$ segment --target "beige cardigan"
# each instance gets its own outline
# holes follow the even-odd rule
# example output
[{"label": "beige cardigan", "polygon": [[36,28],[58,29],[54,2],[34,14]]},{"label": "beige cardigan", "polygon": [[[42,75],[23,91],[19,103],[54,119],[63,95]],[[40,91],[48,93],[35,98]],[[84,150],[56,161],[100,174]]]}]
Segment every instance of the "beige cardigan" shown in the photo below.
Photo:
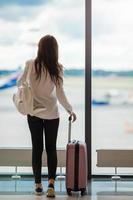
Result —
[{"label": "beige cardigan", "polygon": [[[42,72],[43,73],[41,77],[40,82],[37,80],[35,80],[35,69],[34,60],[32,59],[27,61],[26,62],[24,72],[21,74],[17,80],[17,86],[19,87],[26,79],[27,71],[28,67],[32,67],[32,68],[29,80],[30,84],[34,99],[34,109],[41,107],[41,108],[44,107],[44,111],[42,111],[36,114],[35,116],[36,116],[43,119],[54,119],[60,117],[59,112],[57,100],[58,100],[60,104],[64,107],[69,114],[71,114],[72,110],[73,110],[72,107],[68,101],[63,88],[63,84],[62,82],[60,86],[56,86],[52,80],[51,79],[49,73],[47,73],[47,77],[46,78],[43,69]],[[61,74],[61,75],[63,79],[63,74]]]}]

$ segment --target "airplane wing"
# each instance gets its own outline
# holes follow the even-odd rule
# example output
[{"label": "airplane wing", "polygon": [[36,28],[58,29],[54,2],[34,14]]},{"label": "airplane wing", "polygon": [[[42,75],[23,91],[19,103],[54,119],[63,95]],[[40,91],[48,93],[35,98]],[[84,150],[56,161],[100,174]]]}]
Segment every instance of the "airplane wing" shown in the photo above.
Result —
[{"label": "airplane wing", "polygon": [[17,72],[17,73],[11,75],[3,78],[1,79],[0,80],[0,90],[2,90],[10,88],[16,86],[17,80],[18,77],[20,73]]}]

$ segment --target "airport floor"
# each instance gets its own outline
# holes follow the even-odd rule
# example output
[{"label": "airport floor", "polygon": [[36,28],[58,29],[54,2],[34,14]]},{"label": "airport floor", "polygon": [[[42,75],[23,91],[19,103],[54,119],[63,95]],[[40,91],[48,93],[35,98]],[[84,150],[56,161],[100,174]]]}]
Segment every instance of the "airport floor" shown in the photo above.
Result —
[{"label": "airport floor", "polygon": [[[133,198],[133,178],[122,178],[122,179],[118,181],[114,181],[109,178],[93,178],[92,180],[88,182],[87,190],[87,194],[84,196],[82,198],[79,192],[73,192],[71,197],[69,197],[66,193],[65,184],[65,180],[61,179],[62,180],[56,180],[55,185],[56,197],[53,199],[65,200],[69,200],[76,199],[81,200],[79,199],[88,200],[132,200]],[[34,194],[34,182],[33,178],[28,178],[22,177],[21,179],[17,179],[15,180],[9,177],[1,177],[0,175],[0,200],[41,200],[52,199],[46,197],[47,182],[47,178],[43,178],[42,181],[43,186],[44,190],[44,194],[42,196],[38,196]]]}]

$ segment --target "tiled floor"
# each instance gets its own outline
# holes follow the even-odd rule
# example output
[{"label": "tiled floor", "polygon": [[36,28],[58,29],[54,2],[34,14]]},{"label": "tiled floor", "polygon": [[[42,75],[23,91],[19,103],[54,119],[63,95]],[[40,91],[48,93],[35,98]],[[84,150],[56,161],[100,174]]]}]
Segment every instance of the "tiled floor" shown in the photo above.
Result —
[{"label": "tiled floor", "polygon": [[[39,196],[29,195],[31,196],[27,195],[11,195],[13,196],[6,195],[2,196],[4,195],[0,195],[0,200],[48,200],[52,198],[48,198],[44,196]],[[81,200],[79,199],[86,200],[90,200],[91,198],[87,196],[85,197],[69,197],[65,195],[64,197],[63,195],[59,196],[57,194],[56,198],[53,199],[58,200],[72,200],[76,199]]]},{"label": "tiled floor", "polygon": [[[112,196],[93,196],[95,195],[89,196],[80,197],[72,196],[74,197],[69,197],[65,195],[58,196],[58,195],[53,199],[56,200],[76,200],[74,199],[83,200],[133,200],[133,197],[131,196],[114,196],[116,195]],[[0,195],[0,200],[49,200],[51,199],[44,196],[27,195],[10,195],[12,196],[6,195]]]},{"label": "tiled floor", "polygon": [[[96,200],[133,200],[133,197],[129,196],[98,196],[97,195]],[[90,198],[89,200],[93,200],[93,196],[92,199]]]},{"label": "tiled floor", "polygon": [[[48,183],[47,178],[43,178],[42,181],[44,192],[45,193],[41,196],[36,196],[34,193],[34,186],[35,186],[33,178],[27,178],[15,179],[15,180],[8,177],[9,178],[1,178],[0,176],[0,200],[23,200],[28,200],[32,199],[34,200],[41,199],[39,200],[46,199],[51,199],[46,197],[46,192]],[[72,193],[72,197],[68,197],[65,186],[65,180],[59,180],[59,179],[55,181],[55,185],[56,197],[55,199],[67,200],[70,199],[79,199],[81,198],[85,200],[88,200],[88,194],[83,197],[81,197],[80,192],[74,192]],[[88,188],[87,189],[88,191]]]},{"label": "tiled floor", "polygon": [[[122,179],[118,181],[113,181],[109,178],[103,179],[98,178],[96,179],[97,178],[93,179],[88,183],[87,190],[88,194],[83,197],[81,197],[80,193],[73,192],[71,197],[70,197],[66,194],[65,181],[66,180],[56,180],[55,185],[56,194],[56,198],[54,199],[65,200],[71,200],[76,199],[81,200],[79,199],[88,200],[133,200],[133,179]],[[51,199],[46,197],[47,180],[45,177],[42,181],[43,186],[44,190],[44,194],[42,196],[38,196],[34,195],[34,182],[33,178],[22,178],[19,180],[13,180],[9,178],[0,178],[0,200],[42,200]]]},{"label": "tiled floor", "polygon": [[92,179],[92,181],[90,183],[88,189],[89,187],[90,194],[101,196],[106,196],[110,195],[111,196],[115,195],[120,196],[132,196],[132,200],[133,198],[133,179],[129,178],[124,178],[118,181],[111,180],[110,178],[105,178],[103,179],[99,178],[94,178],[96,179]]},{"label": "tiled floor", "polygon": [[[0,180],[0,194],[32,194],[34,192],[34,188],[35,184],[33,180],[29,179],[13,180],[5,179],[7,180],[2,179],[4,180]],[[64,195],[66,194],[65,181],[63,180],[57,180],[55,183],[55,189],[58,195],[59,194],[64,194]],[[47,189],[48,182],[47,179],[43,179],[42,182],[43,188],[45,192]]]}]

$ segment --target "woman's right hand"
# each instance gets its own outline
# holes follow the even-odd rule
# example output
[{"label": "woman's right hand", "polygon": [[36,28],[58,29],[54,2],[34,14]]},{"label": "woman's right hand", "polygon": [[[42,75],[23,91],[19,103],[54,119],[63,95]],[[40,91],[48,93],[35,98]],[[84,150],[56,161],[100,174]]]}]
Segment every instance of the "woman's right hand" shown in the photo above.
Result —
[{"label": "woman's right hand", "polygon": [[73,111],[70,115],[70,116],[72,120],[72,122],[76,121],[77,118],[75,113]]}]

